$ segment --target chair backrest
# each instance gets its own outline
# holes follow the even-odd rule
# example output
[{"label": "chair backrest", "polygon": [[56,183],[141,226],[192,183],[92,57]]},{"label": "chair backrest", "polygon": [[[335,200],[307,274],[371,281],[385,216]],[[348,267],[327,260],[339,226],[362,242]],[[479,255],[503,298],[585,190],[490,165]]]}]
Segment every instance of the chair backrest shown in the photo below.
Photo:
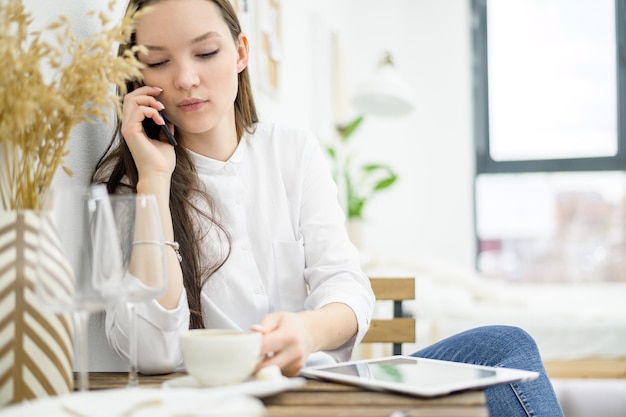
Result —
[{"label": "chair backrest", "polygon": [[363,339],[363,343],[393,343],[393,355],[402,353],[402,343],[415,343],[416,339],[415,318],[403,317],[402,302],[406,300],[415,300],[415,277],[409,277],[388,278],[384,277],[370,277],[372,288],[377,300],[389,300],[393,301],[393,317],[390,319],[373,319],[371,323],[370,328]]}]

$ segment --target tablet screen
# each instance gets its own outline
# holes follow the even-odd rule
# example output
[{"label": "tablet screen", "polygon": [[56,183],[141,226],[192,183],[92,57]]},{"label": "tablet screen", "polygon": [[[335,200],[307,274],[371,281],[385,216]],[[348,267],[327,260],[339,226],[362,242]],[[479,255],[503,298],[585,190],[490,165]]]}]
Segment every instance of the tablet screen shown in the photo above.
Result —
[{"label": "tablet screen", "polygon": [[360,385],[369,388],[383,390],[389,390],[427,396],[444,394],[456,391],[480,388],[503,383],[533,379],[537,377],[538,373],[513,369],[498,368],[460,363],[403,356],[393,356],[377,359],[363,360],[302,369],[301,375]]},{"label": "tablet screen", "polygon": [[334,366],[328,370],[339,374],[356,376],[370,380],[399,383],[408,383],[412,385],[435,386],[463,381],[472,381],[483,378],[492,378],[496,376],[496,370],[471,367],[461,367],[454,363],[429,362],[421,361],[411,358],[397,357],[379,363],[373,362],[356,363]]}]

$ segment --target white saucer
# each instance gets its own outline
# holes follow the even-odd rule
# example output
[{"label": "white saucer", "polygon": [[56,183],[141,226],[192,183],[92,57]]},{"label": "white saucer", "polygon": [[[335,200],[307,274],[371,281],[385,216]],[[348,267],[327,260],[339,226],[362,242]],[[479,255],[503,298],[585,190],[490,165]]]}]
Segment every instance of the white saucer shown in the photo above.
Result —
[{"label": "white saucer", "polygon": [[231,417],[262,417],[265,413],[265,407],[259,399],[251,396],[233,394],[219,397],[207,395],[205,391],[194,389],[187,389],[165,390],[161,388],[125,388],[83,392],[75,392],[61,396],[50,397],[27,401],[0,409],[0,417],[30,417],[39,415],[49,417],[173,417],[177,416],[200,417],[222,417],[227,415]]},{"label": "white saucer", "polygon": [[253,379],[237,384],[213,387],[201,384],[196,378],[190,375],[186,375],[168,380],[162,384],[162,388],[194,388],[201,389],[208,393],[222,395],[228,394],[247,395],[262,398],[299,387],[305,385],[306,379],[301,377],[291,378],[283,377],[264,380]]}]

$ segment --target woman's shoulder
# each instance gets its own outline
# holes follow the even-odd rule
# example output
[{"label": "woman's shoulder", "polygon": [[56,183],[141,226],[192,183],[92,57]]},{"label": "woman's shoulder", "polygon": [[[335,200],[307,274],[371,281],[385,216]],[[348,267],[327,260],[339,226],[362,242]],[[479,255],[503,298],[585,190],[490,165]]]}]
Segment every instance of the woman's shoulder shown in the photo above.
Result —
[{"label": "woman's shoulder", "polygon": [[263,124],[259,123],[256,127],[254,133],[248,136],[248,146],[249,152],[255,158],[262,160],[266,164],[275,164],[282,167],[285,171],[290,172],[305,169],[313,158],[320,153],[320,144],[317,139],[309,130],[301,128],[293,127],[277,124]]},{"label": "woman's shoulder", "polygon": [[310,130],[303,128],[274,123],[258,123],[255,127],[254,131],[250,136],[250,140],[251,144],[258,143],[264,143],[268,145],[279,146],[286,146],[293,145],[297,147],[300,147],[308,143],[317,143],[317,140]]}]

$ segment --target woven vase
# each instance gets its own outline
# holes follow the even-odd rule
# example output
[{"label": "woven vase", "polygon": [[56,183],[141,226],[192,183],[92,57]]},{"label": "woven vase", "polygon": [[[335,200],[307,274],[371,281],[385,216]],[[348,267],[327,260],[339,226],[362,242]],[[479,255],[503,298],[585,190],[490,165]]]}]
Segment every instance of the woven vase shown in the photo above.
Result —
[{"label": "woven vase", "polygon": [[[47,244],[39,238],[39,228],[42,223],[39,212],[24,210],[22,211],[0,211],[0,406],[31,399],[67,393],[73,391],[73,330],[71,316],[67,314],[57,315],[48,310],[38,299],[35,292],[35,280],[38,273],[42,270],[41,265],[50,260],[38,250],[40,244]],[[70,285],[73,277],[65,275],[52,278]],[[57,246],[53,244],[46,248]]]}]

